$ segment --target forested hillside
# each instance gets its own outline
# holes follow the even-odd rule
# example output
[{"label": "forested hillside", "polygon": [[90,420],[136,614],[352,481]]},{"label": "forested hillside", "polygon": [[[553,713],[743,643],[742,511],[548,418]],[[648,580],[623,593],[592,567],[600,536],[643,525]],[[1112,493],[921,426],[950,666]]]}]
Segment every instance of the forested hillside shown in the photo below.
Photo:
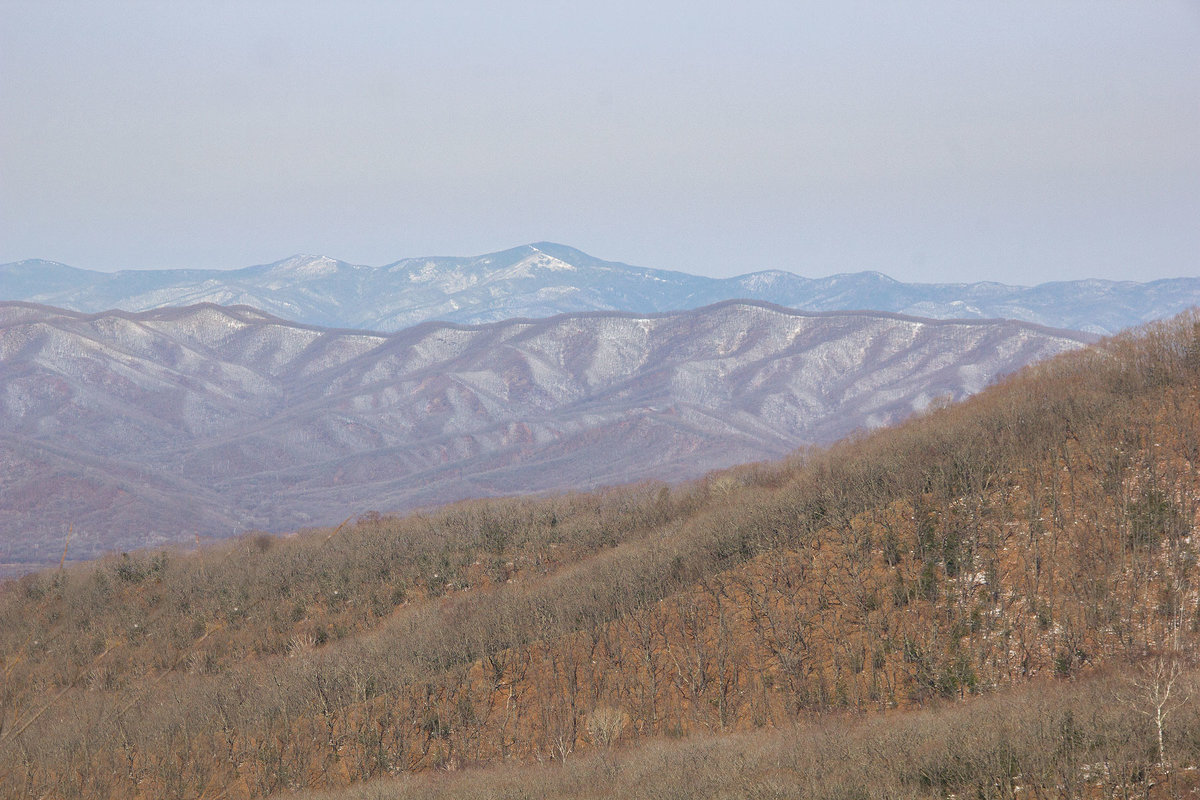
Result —
[{"label": "forested hillside", "polygon": [[[195,553],[145,552],[50,571],[5,584],[0,597],[0,791],[9,796],[256,797],[291,788],[335,789],[373,777],[514,763],[565,762],[564,776],[661,750],[662,768],[678,770],[702,745],[664,744],[659,738],[738,734],[710,741],[726,783],[749,796],[869,796],[796,783],[803,771],[846,761],[879,728],[826,728],[841,757],[808,745],[820,729],[793,724],[880,713],[947,732],[970,730],[956,703],[1001,713],[975,696],[1030,683],[1063,702],[1022,701],[1030,716],[979,728],[999,737],[978,746],[992,761],[986,770],[967,757],[874,748],[916,766],[889,764],[894,796],[1086,796],[1098,787],[1114,797],[1161,780],[1167,763],[1183,766],[1200,755],[1200,724],[1179,705],[1200,618],[1194,532],[1200,488],[1200,315],[1188,314],[1037,365],[963,403],[942,408],[906,424],[777,463],[743,466],[682,486],[644,484],[604,493],[462,503],[425,516],[359,518],[335,529],[284,539],[258,535]],[[763,757],[735,756],[739,742],[757,742]],[[753,771],[760,793],[727,776]],[[419,781],[377,791],[433,791]],[[1030,761],[1029,741],[1044,743],[1043,762]],[[933,703],[949,706],[917,717],[911,710]],[[1020,719],[1044,733],[1020,736]]]},{"label": "forested hillside", "polygon": [[432,323],[391,335],[317,328],[286,322],[253,309],[207,306],[87,315],[32,305],[0,303],[0,535],[7,539],[0,568],[24,572],[58,563],[63,534],[73,528],[70,558],[234,536],[249,530],[280,532],[336,523],[352,511],[407,511],[472,498],[590,489],[648,479],[679,481],[748,461],[781,457],[799,446],[832,442],[852,431],[898,422],[940,397],[962,398],[1032,362],[1096,341],[1094,336],[1008,321],[938,321],[875,313],[808,314],[745,301],[666,315],[596,314],[468,327]]}]

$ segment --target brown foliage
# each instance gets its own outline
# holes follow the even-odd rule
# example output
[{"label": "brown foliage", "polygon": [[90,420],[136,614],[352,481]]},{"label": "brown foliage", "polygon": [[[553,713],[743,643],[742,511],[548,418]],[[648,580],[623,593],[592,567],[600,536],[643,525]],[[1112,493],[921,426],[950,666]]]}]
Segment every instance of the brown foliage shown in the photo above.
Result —
[{"label": "brown foliage", "polygon": [[[1019,798],[1146,798],[1156,800],[1193,796],[1200,788],[1200,779],[1191,771],[1162,772],[1155,767],[1143,720],[1127,708],[1108,702],[1124,683],[1121,675],[1103,674],[1081,682],[1043,682],[962,703],[936,703],[926,710],[870,716],[836,715],[748,734],[648,740],[639,747],[582,756],[560,766],[493,767],[427,775],[407,780],[382,780],[338,791],[301,794],[302,800],[483,800],[627,798],[631,800],[679,800],[694,798],[825,800],[968,797],[995,800]],[[1199,758],[1200,717],[1192,706],[1175,727],[1176,741],[1191,762]]]},{"label": "brown foliage", "polygon": [[[400,519],[371,514],[341,529],[272,540],[258,536],[200,551],[129,554],[8,582],[0,591],[0,793],[13,796],[168,797],[261,796],[285,789],[333,787],[384,775],[512,760],[561,762],[590,748],[666,736],[787,728],[816,714],[884,711],[962,698],[1039,676],[1067,679],[1110,663],[1189,648],[1200,624],[1195,528],[1200,450],[1200,320],[1189,315],[1028,370],[967,402],[785,463],[743,467],[682,487],[644,485],[596,494],[466,503]],[[976,756],[957,752],[924,787],[962,785],[955,764]],[[979,744],[993,774],[1015,775],[1003,745]]]}]

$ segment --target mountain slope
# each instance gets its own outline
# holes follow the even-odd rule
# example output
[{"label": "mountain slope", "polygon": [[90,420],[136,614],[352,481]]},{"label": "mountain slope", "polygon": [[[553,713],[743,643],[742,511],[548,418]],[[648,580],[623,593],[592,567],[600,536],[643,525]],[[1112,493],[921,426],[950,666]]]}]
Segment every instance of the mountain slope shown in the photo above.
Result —
[{"label": "mountain slope", "polygon": [[747,465],[680,486],[642,485],[585,494],[475,501],[404,517],[365,516],[352,523],[286,538],[253,535],[189,553],[168,549],[117,556],[0,583],[0,797],[261,797],[304,789],[335,790],[376,778],[349,797],[1109,797],[1192,797],[1200,763],[1200,713],[1195,702],[1200,494],[1200,315],[1192,314],[1044,362],[961,402],[891,428],[768,464]]},{"label": "mountain slope", "polygon": [[1006,318],[1103,334],[1174,314],[1200,303],[1200,279],[1172,279],[1145,283],[1086,280],[1021,287],[990,283],[958,284],[906,284],[872,271],[811,279],[780,271],[760,271],[722,280],[604,261],[563,245],[539,243],[476,257],[409,258],[380,268],[355,265],[321,256],[297,256],[272,264],[233,270],[144,270],[103,273],[76,269],[52,262],[29,261],[0,265],[0,299],[35,302],[92,313],[116,308],[132,311],[205,302],[256,307],[283,318],[318,325],[394,331],[429,320],[475,324],[519,317],[538,318],[583,311],[618,310],[645,313],[692,309],[731,299],[754,299],[808,311],[879,310],[937,318]]},{"label": "mountain slope", "polygon": [[695,476],[717,467],[780,455],[801,444],[828,442],[852,432],[897,421],[941,398],[962,398],[1024,364],[1082,345],[1089,337],[1012,322],[938,321],[865,313],[813,315],[761,304],[729,302],[696,311],[662,315],[588,314],[469,327],[431,322],[390,335],[327,329],[285,322],[253,309],[202,305],[145,312],[87,315],[25,304],[0,304],[0,457],[8,467],[0,477],[0,532],[14,544],[11,560],[46,561],[72,523],[75,554],[217,535],[252,527],[276,530],[331,521],[370,509],[393,510],[469,497]]}]

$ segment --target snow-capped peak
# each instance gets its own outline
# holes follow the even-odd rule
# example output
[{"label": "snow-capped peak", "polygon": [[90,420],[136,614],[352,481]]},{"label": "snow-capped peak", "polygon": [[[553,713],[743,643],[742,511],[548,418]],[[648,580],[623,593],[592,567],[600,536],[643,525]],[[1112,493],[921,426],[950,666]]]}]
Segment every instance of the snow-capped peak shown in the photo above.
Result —
[{"label": "snow-capped peak", "polygon": [[340,262],[327,256],[319,255],[299,254],[272,265],[271,274],[285,274],[291,276],[315,277],[337,273]]},{"label": "snow-capped peak", "polygon": [[575,271],[579,269],[574,265],[549,255],[531,246],[532,253],[499,273],[498,277],[502,277],[507,279],[532,277],[538,272],[564,272]]}]

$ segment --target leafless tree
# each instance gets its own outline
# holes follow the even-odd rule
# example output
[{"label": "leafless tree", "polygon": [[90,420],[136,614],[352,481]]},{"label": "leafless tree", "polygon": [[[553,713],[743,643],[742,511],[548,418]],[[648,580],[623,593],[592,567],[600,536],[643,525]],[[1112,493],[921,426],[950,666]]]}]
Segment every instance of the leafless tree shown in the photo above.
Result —
[{"label": "leafless tree", "polygon": [[1184,680],[1185,670],[1177,653],[1170,652],[1160,654],[1140,665],[1136,673],[1129,678],[1134,691],[1123,699],[1139,714],[1149,719],[1154,727],[1156,739],[1157,766],[1164,768],[1169,766],[1165,743],[1166,722],[1169,716],[1190,698],[1190,692]]}]

